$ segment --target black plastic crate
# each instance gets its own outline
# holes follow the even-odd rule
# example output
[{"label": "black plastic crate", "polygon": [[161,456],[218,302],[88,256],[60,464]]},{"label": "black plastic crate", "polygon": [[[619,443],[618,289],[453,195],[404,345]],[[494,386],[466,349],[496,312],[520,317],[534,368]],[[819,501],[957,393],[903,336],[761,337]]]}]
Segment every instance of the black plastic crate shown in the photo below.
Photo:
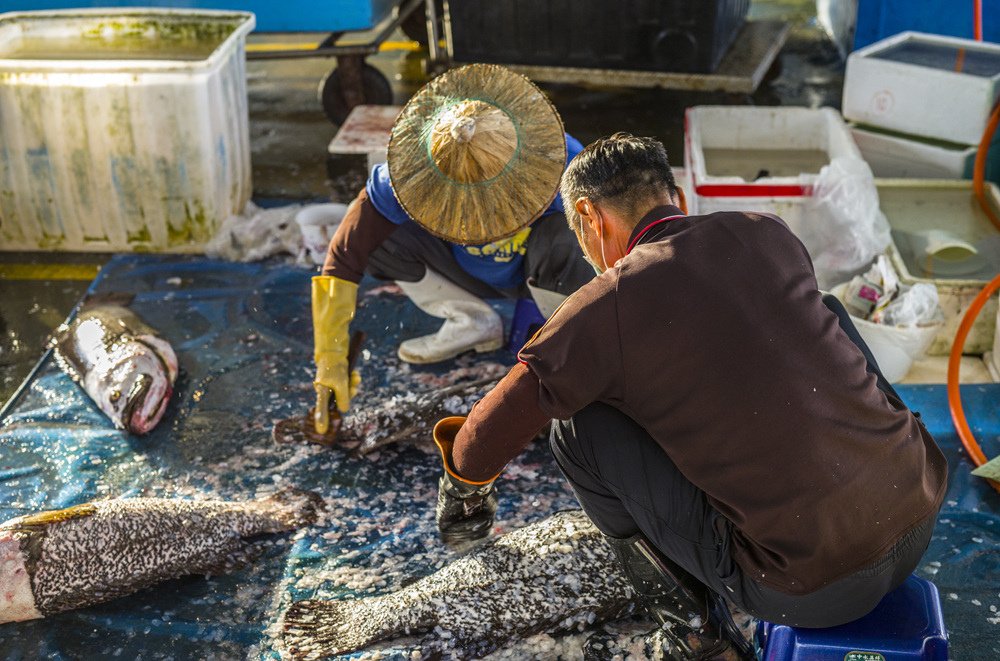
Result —
[{"label": "black plastic crate", "polygon": [[596,68],[709,73],[715,70],[743,25],[751,0],[449,0],[455,61]]}]

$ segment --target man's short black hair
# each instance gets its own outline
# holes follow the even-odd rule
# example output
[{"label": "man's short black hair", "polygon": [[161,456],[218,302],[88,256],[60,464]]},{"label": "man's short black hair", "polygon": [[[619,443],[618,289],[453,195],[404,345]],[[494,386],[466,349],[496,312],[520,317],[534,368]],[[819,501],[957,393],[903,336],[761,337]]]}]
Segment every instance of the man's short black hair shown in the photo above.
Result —
[{"label": "man's short black hair", "polygon": [[[573,159],[562,176],[561,193],[567,219],[572,230],[581,232],[581,219],[575,208],[575,201],[585,196],[596,202],[605,201],[627,215],[641,214],[648,210],[639,207],[666,194],[677,196],[677,187],[664,145],[656,139],[639,137],[623,132],[619,132],[590,144]],[[641,218],[633,217],[636,222]]]}]

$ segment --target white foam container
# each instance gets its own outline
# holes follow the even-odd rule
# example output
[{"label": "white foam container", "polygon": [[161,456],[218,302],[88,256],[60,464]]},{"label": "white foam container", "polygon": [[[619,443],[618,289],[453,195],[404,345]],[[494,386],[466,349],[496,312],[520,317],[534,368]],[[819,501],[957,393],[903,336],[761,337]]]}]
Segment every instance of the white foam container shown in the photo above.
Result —
[{"label": "white foam container", "polygon": [[955,60],[955,66],[962,66],[961,59],[973,51],[1000,60],[1000,45],[952,37],[910,32],[903,32],[854,52],[848,57],[842,105],[843,117],[853,121],[910,134],[968,145],[979,144],[994,102],[1000,90],[1000,75],[983,76],[957,72],[954,67],[940,68],[880,58],[887,52],[902,48],[920,48],[932,53],[937,52],[942,59]]},{"label": "white foam container", "polygon": [[685,165],[691,184],[691,212],[701,214],[732,210],[774,213],[782,218],[796,234],[803,226],[803,204],[812,194],[812,186],[819,172],[803,172],[796,176],[763,177],[750,182],[739,176],[723,176],[707,171],[704,149],[730,149],[760,152],[763,163],[769,150],[804,150],[825,152],[828,162],[837,157],[861,158],[861,154],[839,114],[830,108],[698,106],[687,109],[685,119]]},{"label": "white foam container", "polygon": [[[241,213],[252,192],[245,70],[245,39],[256,23],[252,13],[227,11],[148,9],[76,9],[0,14],[0,249],[43,249],[77,251],[200,251],[226,217]],[[143,42],[203,44],[196,56],[167,59],[114,59],[114,49]],[[12,59],[9,54],[32,40],[62,40],[84,43],[80,53],[61,59],[55,54],[42,59]]]},{"label": "white foam container", "polygon": [[302,234],[304,246],[312,262],[317,265],[324,265],[330,241],[348,209],[348,205],[336,203],[311,204],[304,207],[295,214],[295,221],[299,226]]},{"label": "white foam container", "polygon": [[875,176],[880,178],[959,179],[971,177],[977,150],[977,146],[955,145],[948,143],[935,143],[880,131],[876,129],[851,125],[850,131],[863,157],[869,164]]},{"label": "white foam container", "polygon": [[[980,207],[973,194],[972,182],[951,180],[881,179],[876,181],[881,207],[894,231],[917,232],[944,228],[958,240],[974,244],[988,237],[995,237],[998,233]],[[927,277],[911,271],[894,239],[886,251],[902,283],[910,285],[921,282],[935,284],[946,320],[927,350],[928,355],[949,355],[959,325],[972,301],[988,283],[989,279],[950,277]],[[993,297],[984,307],[966,338],[964,352],[968,354],[982,354],[993,349],[997,312],[997,300]],[[1000,192],[995,184],[987,182],[987,197],[996,212],[1000,212]]]}]

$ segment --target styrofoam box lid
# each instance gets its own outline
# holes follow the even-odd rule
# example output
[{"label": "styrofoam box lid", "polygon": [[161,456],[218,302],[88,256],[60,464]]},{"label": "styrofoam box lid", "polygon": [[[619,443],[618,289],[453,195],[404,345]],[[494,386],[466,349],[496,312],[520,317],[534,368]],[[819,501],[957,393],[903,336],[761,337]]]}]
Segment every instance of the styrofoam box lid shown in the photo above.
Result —
[{"label": "styrofoam box lid", "polygon": [[190,71],[212,69],[239,47],[256,24],[253,13],[235,11],[143,8],[139,9],[102,8],[0,13],[0,72],[45,74],[71,72],[114,73]]},{"label": "styrofoam box lid", "polygon": [[761,177],[750,182],[739,176],[717,176],[707,171],[704,149],[751,150],[812,150],[825,152],[829,160],[838,157],[862,158],[841,116],[831,108],[700,106],[687,108],[685,119],[685,162],[695,193],[700,196],[761,196],[776,197],[809,195],[818,171],[791,176]]},{"label": "styrofoam box lid", "polygon": [[854,52],[848,57],[843,98],[844,118],[874,126],[968,145],[977,144],[980,140],[1000,85],[1000,45],[960,38],[914,32],[903,32]]}]

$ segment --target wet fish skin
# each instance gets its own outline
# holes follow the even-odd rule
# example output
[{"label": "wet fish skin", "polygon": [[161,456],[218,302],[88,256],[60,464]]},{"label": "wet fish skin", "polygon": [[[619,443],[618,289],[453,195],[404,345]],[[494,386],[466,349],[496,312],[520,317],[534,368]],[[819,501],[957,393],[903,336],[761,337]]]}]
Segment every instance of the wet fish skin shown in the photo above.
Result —
[{"label": "wet fish skin", "polygon": [[307,600],[291,604],[283,619],[284,646],[294,658],[315,659],[359,650],[378,642],[406,635],[434,631],[420,643],[420,654],[478,658],[512,641],[538,633],[567,631],[583,623],[593,623],[617,618],[630,611],[633,594],[606,541],[582,511],[564,511],[485,543],[438,571],[398,591],[365,599],[334,601]]},{"label": "wet fish skin", "polygon": [[178,374],[178,360],[170,344],[133,312],[123,306],[103,304],[84,308],[71,323],[60,326],[56,332],[53,346],[56,359],[61,368],[75,380],[117,427],[138,434],[146,433],[156,426],[164,412]]},{"label": "wet fish skin", "polygon": [[0,623],[33,619],[114,599],[163,581],[187,575],[221,573],[248,559],[255,549],[245,538],[291,530],[314,522],[320,497],[308,492],[287,491],[262,499],[243,502],[141,498],[96,501],[66,509],[19,517],[0,524]]}]

